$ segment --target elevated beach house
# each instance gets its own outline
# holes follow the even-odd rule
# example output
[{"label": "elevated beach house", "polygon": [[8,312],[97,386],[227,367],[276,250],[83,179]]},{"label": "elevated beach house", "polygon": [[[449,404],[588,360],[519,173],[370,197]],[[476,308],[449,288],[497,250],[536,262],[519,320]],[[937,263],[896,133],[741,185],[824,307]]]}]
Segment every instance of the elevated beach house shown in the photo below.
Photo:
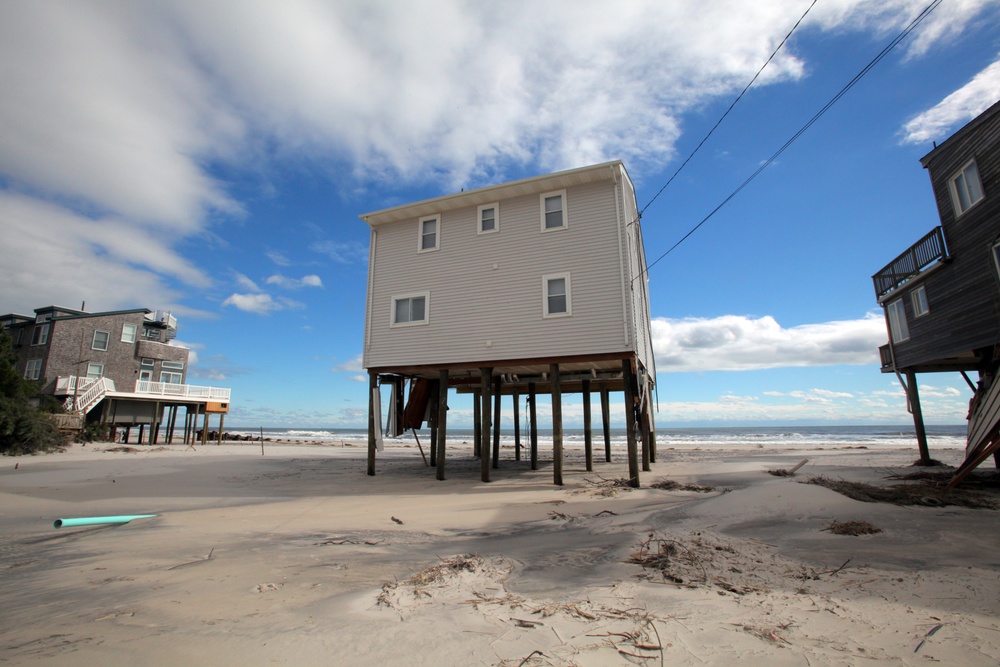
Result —
[{"label": "elevated beach house", "polygon": [[916,379],[918,373],[961,372],[974,394],[970,404],[967,457],[955,480],[996,453],[1000,444],[1000,382],[995,381],[1000,364],[1000,103],[995,104],[921,159],[930,176],[941,223],[873,276],[876,295],[885,312],[890,341],[880,348],[882,372],[897,374],[905,387],[916,427],[922,462],[930,463]]},{"label": "elevated beach house", "polygon": [[145,428],[149,428],[149,442],[155,442],[161,425],[166,426],[168,439],[172,439],[179,408],[185,408],[184,442],[193,441],[198,417],[202,416],[206,427],[209,414],[220,414],[220,423],[228,411],[230,389],[189,385],[185,383],[188,367],[189,349],[169,344],[176,337],[177,319],[168,312],[139,309],[92,313],[58,306],[35,308],[34,315],[0,314],[0,324],[11,338],[18,357],[17,367],[27,379],[39,381],[39,395],[56,397],[69,413],[80,416],[79,422],[96,422],[125,427],[139,426],[141,442]]},{"label": "elevated beach house", "polygon": [[624,391],[632,484],[639,485],[639,442],[645,470],[656,455],[650,395],[655,382],[644,252],[633,186],[621,161],[615,161],[467,191],[360,215],[371,228],[363,363],[369,374],[369,474],[375,474],[375,458],[382,434],[379,385],[391,385],[390,432],[420,427],[425,419],[432,428],[431,461],[439,479],[445,479],[445,445],[449,391],[472,394],[476,408],[475,452],[481,459],[482,481],[490,481],[490,468],[498,465],[499,440],[494,430],[491,450],[492,413],[500,410],[500,396],[527,396],[531,410],[531,467],[537,467],[536,393],[543,392],[552,396],[554,482],[562,484],[562,396],[582,393],[588,469],[591,464],[590,392],[601,393],[607,454],[608,392]]}]

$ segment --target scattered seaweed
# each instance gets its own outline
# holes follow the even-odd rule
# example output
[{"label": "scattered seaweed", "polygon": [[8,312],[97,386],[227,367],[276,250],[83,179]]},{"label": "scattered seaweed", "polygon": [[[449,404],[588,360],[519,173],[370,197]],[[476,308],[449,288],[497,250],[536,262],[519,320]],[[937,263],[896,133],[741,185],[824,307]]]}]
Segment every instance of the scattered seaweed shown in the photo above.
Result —
[{"label": "scattered seaweed", "polygon": [[702,493],[707,493],[715,491],[715,487],[711,486],[701,485],[687,484],[668,479],[661,479],[649,484],[649,488],[670,491],[690,491]]},{"label": "scattered seaweed", "polygon": [[920,505],[935,507],[941,507],[951,505],[979,509],[1000,509],[1000,503],[994,498],[984,493],[972,490],[960,489],[949,490],[941,484],[923,479],[909,483],[881,486],[871,484],[832,479],[824,476],[817,476],[802,481],[802,483],[819,485],[861,502],[889,503],[903,506]]},{"label": "scattered seaweed", "polygon": [[596,480],[584,478],[588,486],[582,489],[577,490],[573,493],[590,493],[593,495],[601,497],[612,497],[617,496],[620,491],[630,491],[633,487],[630,478],[604,478],[599,476]]},{"label": "scattered seaweed", "polygon": [[856,536],[881,533],[882,529],[869,522],[861,520],[848,521],[843,522],[832,520],[823,530],[839,535],[843,535]]}]

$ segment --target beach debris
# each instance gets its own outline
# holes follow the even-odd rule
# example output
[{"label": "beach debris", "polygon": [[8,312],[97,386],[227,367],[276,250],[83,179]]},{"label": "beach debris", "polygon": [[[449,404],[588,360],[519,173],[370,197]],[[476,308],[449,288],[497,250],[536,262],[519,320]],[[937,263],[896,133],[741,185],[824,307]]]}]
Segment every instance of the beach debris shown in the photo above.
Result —
[{"label": "beach debris", "polygon": [[782,469],[768,470],[767,472],[772,475],[777,476],[792,476],[810,460],[804,459],[790,469]]},{"label": "beach debris", "polygon": [[281,588],[282,584],[268,583],[258,584],[253,590],[258,593],[278,591]]},{"label": "beach debris", "polygon": [[845,535],[856,536],[881,533],[882,529],[867,521],[857,520],[842,522],[834,520],[821,530],[831,532],[838,535]]},{"label": "beach debris", "polygon": [[820,475],[802,481],[802,483],[819,485],[837,492],[850,498],[864,502],[877,502],[890,503],[903,506],[918,505],[941,507],[950,505],[981,509],[1000,509],[1000,503],[996,497],[977,491],[961,489],[948,489],[942,484],[925,479],[910,483],[882,486],[844,480],[835,480]]},{"label": "beach debris", "polygon": [[945,625],[942,623],[938,623],[927,632],[921,640],[914,650],[914,653],[917,653],[922,647],[925,643],[927,639],[932,636],[941,629]]},{"label": "beach debris", "polygon": [[589,486],[585,488],[576,490],[572,493],[590,493],[593,495],[601,497],[614,497],[621,491],[630,491],[633,487],[630,479],[626,478],[613,478],[609,479],[598,476],[597,480],[584,478],[584,480]]},{"label": "beach debris", "polygon": [[212,559],[214,551],[214,546],[210,551],[204,558],[184,563],[167,568],[168,571],[171,570],[179,569],[190,566],[201,564],[207,562]]},{"label": "beach debris", "polygon": [[390,516],[391,520],[400,525],[403,525],[404,522],[396,517],[394,516]]},{"label": "beach debris", "polygon": [[703,485],[687,484],[664,478],[647,485],[652,488],[669,491],[690,491],[704,493],[715,491],[715,487]]},{"label": "beach debris", "polygon": [[318,542],[314,543],[314,546],[341,545],[360,545],[373,546],[378,545],[384,542],[384,540],[367,540],[361,541],[348,538],[338,538],[331,538]]},{"label": "beach debris", "polygon": [[56,519],[53,524],[54,528],[87,526],[96,525],[121,524],[128,523],[136,519],[157,517],[157,514],[144,514],[142,515],[129,515],[113,516],[70,518],[64,518]]},{"label": "beach debris", "polygon": [[98,622],[115,618],[122,617],[134,617],[136,612],[131,610],[129,611],[123,611],[115,612],[102,616],[98,618],[94,619],[94,622]]}]

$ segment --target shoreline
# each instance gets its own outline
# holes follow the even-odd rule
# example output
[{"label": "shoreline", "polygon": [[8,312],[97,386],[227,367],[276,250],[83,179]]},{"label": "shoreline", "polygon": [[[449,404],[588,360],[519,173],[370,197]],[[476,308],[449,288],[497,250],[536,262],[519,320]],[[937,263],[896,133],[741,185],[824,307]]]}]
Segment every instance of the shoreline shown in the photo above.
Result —
[{"label": "shoreline", "polygon": [[[266,443],[263,457],[259,442],[221,445],[129,445],[134,454],[113,443],[74,445],[66,453],[0,458],[0,501],[8,535],[0,556],[0,602],[17,612],[17,623],[0,630],[2,654],[16,664],[257,664],[518,665],[719,664],[746,656],[770,664],[862,664],[872,661],[996,664],[1000,657],[1000,600],[996,594],[1000,536],[984,527],[996,522],[996,510],[863,503],[803,480],[817,475],[884,486],[889,473],[910,471],[916,447],[760,449],[751,443],[739,448],[659,447],[660,459],[635,490],[615,485],[627,469],[623,452],[584,471],[582,446],[566,449],[563,487],[551,484],[551,462],[543,457],[536,472],[506,448],[493,482],[484,485],[470,447],[448,445],[448,480],[437,481],[414,446],[388,445],[377,459],[377,476],[365,475],[367,443]],[[55,517],[156,513],[124,525],[52,529]],[[883,532],[858,536],[834,535],[830,523],[864,520]],[[932,456],[954,466],[965,454],[960,448],[932,448]],[[792,477],[769,476],[768,469],[792,467],[805,457],[810,461]],[[663,479],[687,485],[673,491],[652,487]]]}]

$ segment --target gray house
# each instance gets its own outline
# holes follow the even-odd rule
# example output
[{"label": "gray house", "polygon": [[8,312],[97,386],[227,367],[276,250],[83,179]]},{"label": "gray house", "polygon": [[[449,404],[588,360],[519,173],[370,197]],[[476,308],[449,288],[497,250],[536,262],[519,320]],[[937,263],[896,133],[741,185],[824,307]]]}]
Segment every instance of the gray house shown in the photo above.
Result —
[{"label": "gray house", "polygon": [[77,413],[88,421],[140,428],[140,441],[146,426],[150,428],[150,441],[154,440],[161,424],[166,425],[171,438],[179,407],[186,410],[185,442],[192,438],[197,417],[228,412],[230,389],[186,385],[189,350],[169,343],[176,337],[177,319],[168,312],[137,309],[94,313],[56,306],[34,309],[34,315],[0,314],[0,325],[11,337],[18,360],[17,367],[26,378],[39,382],[39,394],[53,397],[63,403],[67,411]]},{"label": "gray house", "polygon": [[[641,441],[644,465],[656,457],[650,394],[655,382],[644,252],[633,185],[621,161],[615,161],[458,193],[361,215],[371,229],[369,270],[363,362],[371,377],[369,474],[374,474],[374,459],[380,432],[377,386],[392,384],[393,433],[420,426],[427,415],[432,429],[431,456],[440,479],[444,479],[447,396],[450,390],[474,394],[477,413],[476,453],[482,458],[482,479],[489,481],[491,410],[498,408],[500,395],[528,396],[533,412],[535,392],[552,393],[555,483],[561,483],[562,457],[561,395],[583,392],[588,460],[590,465],[590,391],[600,392],[605,407],[609,391],[623,391],[626,397],[631,477],[639,485],[637,441]],[[532,464],[537,466],[537,437],[532,438]],[[411,390],[404,405],[403,386],[408,382]],[[492,458],[496,465],[498,441],[494,438]]]}]

